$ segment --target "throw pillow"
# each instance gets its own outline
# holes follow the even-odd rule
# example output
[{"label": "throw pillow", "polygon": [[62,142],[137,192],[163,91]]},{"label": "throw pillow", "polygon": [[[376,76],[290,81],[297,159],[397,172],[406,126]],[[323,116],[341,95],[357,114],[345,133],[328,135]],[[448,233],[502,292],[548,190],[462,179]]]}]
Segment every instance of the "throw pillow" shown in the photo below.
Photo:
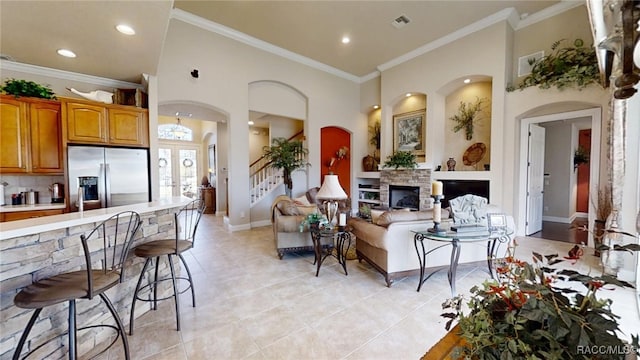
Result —
[{"label": "throw pillow", "polygon": [[317,213],[318,211],[318,209],[316,205],[308,205],[304,206],[300,205],[296,205],[297,209],[300,215],[302,215],[306,216],[313,213]]},{"label": "throw pillow", "polygon": [[395,211],[387,211],[380,215],[376,224],[380,226],[387,227],[393,222],[412,221],[425,220],[429,220],[433,219],[433,214],[432,210],[420,211],[408,211],[397,210]]},{"label": "throw pillow", "polygon": [[377,224],[379,217],[386,211],[384,210],[378,210],[372,209],[370,210],[371,220],[373,224]]},{"label": "throw pillow", "polygon": [[300,196],[300,197],[293,199],[294,203],[299,206],[306,206],[311,205],[311,204],[305,195]]},{"label": "throw pillow", "polygon": [[277,205],[277,207],[282,214],[286,216],[299,215],[301,215],[297,207],[294,202],[289,200],[284,200],[286,201],[280,201]]}]

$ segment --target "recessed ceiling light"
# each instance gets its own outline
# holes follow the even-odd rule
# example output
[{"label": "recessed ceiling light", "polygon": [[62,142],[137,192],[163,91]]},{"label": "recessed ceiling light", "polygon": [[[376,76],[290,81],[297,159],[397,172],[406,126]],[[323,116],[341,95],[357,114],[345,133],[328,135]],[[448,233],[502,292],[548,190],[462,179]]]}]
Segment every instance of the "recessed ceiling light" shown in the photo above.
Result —
[{"label": "recessed ceiling light", "polygon": [[248,125],[254,125],[254,121],[250,121],[252,120],[248,121]]},{"label": "recessed ceiling light", "polygon": [[406,96],[406,97],[410,97],[412,94],[411,93],[407,93]]},{"label": "recessed ceiling light", "polygon": [[377,105],[374,105],[373,108],[375,109],[377,109],[381,106]]},{"label": "recessed ceiling light", "polygon": [[347,44],[350,43],[350,38],[347,36],[343,36],[341,41],[342,41],[343,44]]},{"label": "recessed ceiling light", "polygon": [[59,55],[70,58],[75,58],[76,56],[76,55],[73,51],[66,49],[58,49],[57,52]]},{"label": "recessed ceiling light", "polygon": [[466,78],[463,82],[466,84],[470,83],[471,81],[471,80],[467,78],[467,80]]},{"label": "recessed ceiling light", "polygon": [[116,29],[121,33],[127,35],[135,35],[135,30],[131,27],[127,25],[123,24],[120,24],[116,26]]}]

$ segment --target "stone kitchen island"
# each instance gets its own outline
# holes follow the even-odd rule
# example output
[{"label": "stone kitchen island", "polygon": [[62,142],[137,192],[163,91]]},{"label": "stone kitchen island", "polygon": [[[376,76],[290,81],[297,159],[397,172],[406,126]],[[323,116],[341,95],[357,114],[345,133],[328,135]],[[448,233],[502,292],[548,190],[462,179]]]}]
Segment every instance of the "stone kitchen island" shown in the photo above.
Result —
[{"label": "stone kitchen island", "polygon": [[[13,299],[19,290],[37,280],[57,274],[84,268],[85,264],[80,235],[89,232],[100,222],[121,211],[134,211],[140,213],[142,224],[134,239],[132,248],[146,241],[174,236],[174,213],[191,200],[182,196],[145,203],[100,209],[0,223],[0,360],[10,359],[18,341],[33,311],[19,308],[13,305]],[[64,333],[67,329],[68,303],[47,307],[40,315],[25,347],[31,349],[52,336]],[[125,266],[125,281],[107,292],[125,326],[128,322],[133,292],[144,261],[130,254]],[[108,323],[113,321],[106,307],[98,299],[82,300],[77,302],[78,328],[87,324]],[[108,338],[115,334],[110,330],[89,329],[78,333],[78,354],[85,354],[106,343]],[[61,336],[38,351],[36,358],[66,358],[68,341],[66,336]],[[138,306],[136,311],[137,317],[149,310],[149,306]],[[161,269],[161,275],[170,274],[166,263]],[[160,289],[163,293],[169,289],[169,282]],[[122,346],[119,341],[115,346]]]}]

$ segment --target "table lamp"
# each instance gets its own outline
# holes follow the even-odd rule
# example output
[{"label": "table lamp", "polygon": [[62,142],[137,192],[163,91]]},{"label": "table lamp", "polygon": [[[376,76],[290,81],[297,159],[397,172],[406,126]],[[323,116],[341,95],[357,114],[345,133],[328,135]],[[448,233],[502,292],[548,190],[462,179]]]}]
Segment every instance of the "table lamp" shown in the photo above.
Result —
[{"label": "table lamp", "polygon": [[[332,224],[336,213],[338,209],[338,202],[336,201],[349,198],[342,188],[339,182],[338,176],[334,174],[329,174],[324,176],[324,181],[316,196],[317,199],[326,200],[324,204],[328,221]],[[344,227],[344,224],[340,225]]]}]

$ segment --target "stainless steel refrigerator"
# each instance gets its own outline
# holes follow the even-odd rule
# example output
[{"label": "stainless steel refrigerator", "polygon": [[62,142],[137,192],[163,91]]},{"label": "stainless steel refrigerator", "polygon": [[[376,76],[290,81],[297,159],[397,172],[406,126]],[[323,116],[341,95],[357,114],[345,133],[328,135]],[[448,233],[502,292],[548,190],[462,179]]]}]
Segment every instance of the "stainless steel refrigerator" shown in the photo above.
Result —
[{"label": "stainless steel refrigerator", "polygon": [[130,204],[150,202],[149,154],[147,149],[112,148],[70,145],[67,152],[68,160],[68,188],[71,211],[78,211],[78,190],[82,183],[87,184],[87,178],[94,179],[93,184],[97,184],[97,196],[87,199],[90,194],[85,194],[84,209],[120,206]]}]

